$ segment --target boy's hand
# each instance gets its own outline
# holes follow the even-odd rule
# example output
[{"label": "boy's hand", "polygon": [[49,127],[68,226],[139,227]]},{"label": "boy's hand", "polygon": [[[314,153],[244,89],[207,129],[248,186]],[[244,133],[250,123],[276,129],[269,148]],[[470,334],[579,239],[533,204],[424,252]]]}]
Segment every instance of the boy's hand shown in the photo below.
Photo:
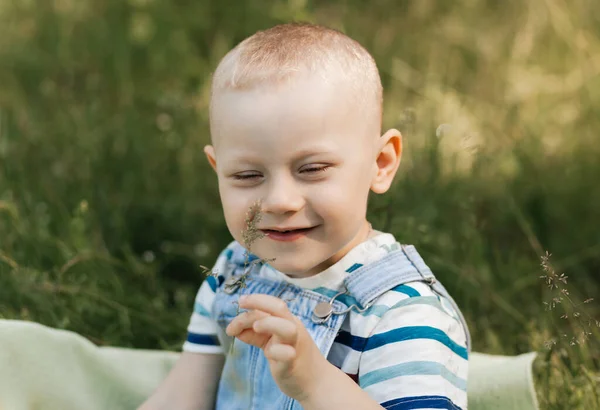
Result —
[{"label": "boy's hand", "polygon": [[242,295],[239,302],[239,307],[248,310],[235,318],[225,330],[228,335],[236,337],[242,341],[262,349],[269,362],[271,373],[282,392],[288,396],[300,401],[305,400],[319,382],[319,374],[324,374],[323,370],[329,364],[316,345],[301,321],[290,312],[284,301],[273,296],[261,294]]}]

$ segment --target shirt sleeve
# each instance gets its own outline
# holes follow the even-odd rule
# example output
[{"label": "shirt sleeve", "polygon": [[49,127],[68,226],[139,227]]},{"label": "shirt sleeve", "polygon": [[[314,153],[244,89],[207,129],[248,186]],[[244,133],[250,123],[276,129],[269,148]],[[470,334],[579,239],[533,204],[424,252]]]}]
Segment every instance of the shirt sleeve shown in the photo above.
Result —
[{"label": "shirt sleeve", "polygon": [[187,337],[182,348],[183,352],[206,353],[220,354],[224,352],[218,337],[219,331],[219,326],[211,317],[212,310],[217,288],[223,283],[226,278],[231,272],[232,268],[231,259],[235,242],[231,242],[227,248],[220,253],[212,270],[212,275],[209,271],[207,278],[203,282],[198,291],[195,300],[193,312],[187,330]]},{"label": "shirt sleeve", "polygon": [[386,409],[442,409],[463,410],[467,409],[468,350],[466,346],[466,337],[463,326],[441,302],[442,298],[432,295],[407,298],[399,302],[382,315],[381,319],[365,341],[359,364],[359,386]]}]

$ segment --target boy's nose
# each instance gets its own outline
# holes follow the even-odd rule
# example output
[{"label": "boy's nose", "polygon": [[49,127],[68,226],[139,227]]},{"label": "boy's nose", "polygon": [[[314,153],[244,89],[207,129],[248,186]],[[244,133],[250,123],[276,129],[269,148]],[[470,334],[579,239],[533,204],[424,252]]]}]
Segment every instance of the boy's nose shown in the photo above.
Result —
[{"label": "boy's nose", "polygon": [[263,199],[263,203],[262,207],[263,211],[275,214],[281,214],[298,211],[304,206],[305,201],[300,189],[296,186],[283,178],[276,180],[272,180],[269,185],[267,194]]}]

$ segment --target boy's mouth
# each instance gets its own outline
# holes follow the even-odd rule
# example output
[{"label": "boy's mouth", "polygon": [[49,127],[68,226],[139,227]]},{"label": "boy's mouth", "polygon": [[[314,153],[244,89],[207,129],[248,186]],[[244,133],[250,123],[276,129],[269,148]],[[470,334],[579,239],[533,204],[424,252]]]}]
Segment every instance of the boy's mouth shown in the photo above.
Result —
[{"label": "boy's mouth", "polygon": [[276,228],[270,229],[262,229],[263,231],[268,232],[273,232],[286,233],[298,231],[305,231],[313,228],[311,227],[307,228],[300,228],[280,229]]},{"label": "boy's mouth", "polygon": [[303,236],[307,233],[317,227],[302,228],[298,228],[286,230],[282,229],[281,230],[277,229],[261,229],[262,232],[271,239],[278,240],[288,241],[297,239]]}]

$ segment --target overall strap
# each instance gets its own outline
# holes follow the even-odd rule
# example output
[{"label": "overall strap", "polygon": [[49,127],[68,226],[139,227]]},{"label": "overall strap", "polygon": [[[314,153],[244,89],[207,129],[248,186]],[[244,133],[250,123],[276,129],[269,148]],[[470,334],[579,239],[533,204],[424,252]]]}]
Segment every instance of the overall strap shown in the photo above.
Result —
[{"label": "overall strap", "polygon": [[465,330],[467,342],[467,349],[471,351],[471,339],[467,324],[458,306],[441,283],[436,280],[435,276],[412,245],[401,245],[400,249],[391,252],[383,258],[373,263],[359,267],[355,270],[344,280],[344,284],[349,294],[355,298],[362,308],[370,306],[379,297],[386,292],[409,282],[420,281],[427,283],[434,292],[448,300],[458,315]]}]

